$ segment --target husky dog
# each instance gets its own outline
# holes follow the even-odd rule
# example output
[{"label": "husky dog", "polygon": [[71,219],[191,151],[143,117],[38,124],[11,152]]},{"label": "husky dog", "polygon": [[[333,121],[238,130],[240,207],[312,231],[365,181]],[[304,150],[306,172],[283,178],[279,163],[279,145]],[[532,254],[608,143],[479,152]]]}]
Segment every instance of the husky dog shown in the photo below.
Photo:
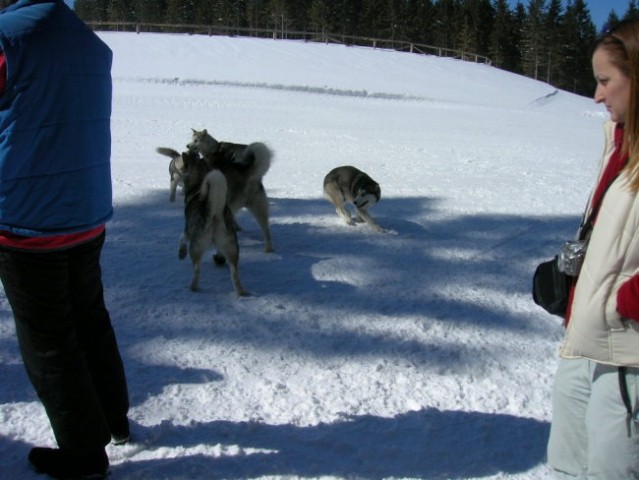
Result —
[{"label": "husky dog", "polygon": [[187,146],[188,150],[196,151],[205,156],[214,152],[222,152],[228,158],[232,160],[238,160],[248,145],[228,142],[220,142],[210,135],[206,129],[199,131],[192,129],[192,137],[191,141]]},{"label": "husky dog", "polygon": [[157,153],[167,156],[171,158],[169,165],[170,185],[170,194],[169,198],[170,202],[175,202],[176,192],[179,185],[183,188],[184,162],[181,154],[174,149],[163,147],[157,147],[156,149]]},{"label": "husky dog", "polygon": [[181,154],[184,161],[185,223],[184,233],[180,238],[178,256],[181,260],[187,256],[187,249],[193,265],[193,274],[190,287],[194,291],[198,290],[202,255],[214,244],[218,250],[215,259],[218,264],[223,263],[225,259],[229,265],[233,287],[238,296],[245,296],[249,295],[241,283],[239,275],[239,248],[233,215],[227,203],[227,192],[228,188],[226,178],[220,170],[216,169],[211,170],[207,163],[197,154],[192,152],[185,152]]},{"label": "husky dog", "polygon": [[[323,188],[325,198],[332,203],[340,217],[349,225],[364,221],[377,231],[384,231],[371,217],[367,210],[381,199],[381,190],[379,185],[367,174],[352,166],[341,166],[330,171],[324,179]],[[350,202],[356,207],[357,213],[355,219],[351,219],[351,212],[345,207],[345,202]]]},{"label": "husky dog", "polygon": [[272,153],[266,145],[260,142],[251,143],[250,145],[216,141],[206,130],[198,131],[193,129],[192,141],[187,145],[188,150],[199,152],[211,168],[216,168],[222,171],[226,177],[228,184],[228,203],[234,215],[242,208],[247,208],[255,218],[264,234],[264,252],[274,252],[269,223],[268,198],[261,180],[270,168]]}]

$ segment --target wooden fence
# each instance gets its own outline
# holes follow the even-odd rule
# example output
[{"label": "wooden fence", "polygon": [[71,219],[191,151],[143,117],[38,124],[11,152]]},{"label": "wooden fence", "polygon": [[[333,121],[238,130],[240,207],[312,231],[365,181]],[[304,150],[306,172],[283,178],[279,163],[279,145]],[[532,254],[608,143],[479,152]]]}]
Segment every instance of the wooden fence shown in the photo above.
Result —
[{"label": "wooden fence", "polygon": [[488,57],[465,51],[391,39],[384,39],[344,35],[331,33],[305,32],[237,27],[214,25],[170,24],[156,23],[121,22],[91,22],[85,22],[95,30],[108,31],[116,31],[170,33],[180,33],[233,36],[243,36],[278,39],[301,40],[311,42],[333,43],[395,50],[427,55],[435,55],[441,57],[447,57],[491,65],[492,61]]}]

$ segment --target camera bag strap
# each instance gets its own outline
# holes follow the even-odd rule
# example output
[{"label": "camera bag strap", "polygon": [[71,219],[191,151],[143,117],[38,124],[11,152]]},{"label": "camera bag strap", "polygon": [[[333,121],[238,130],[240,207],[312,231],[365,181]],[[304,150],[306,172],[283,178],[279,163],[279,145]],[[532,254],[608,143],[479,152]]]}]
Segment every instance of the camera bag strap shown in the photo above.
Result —
[{"label": "camera bag strap", "polygon": [[592,208],[589,214],[586,219],[586,211],[584,214],[582,222],[579,229],[579,234],[578,239],[584,241],[588,240],[593,227],[594,222],[598,214],[605,195],[612,184],[617,178],[620,174],[620,172],[614,176],[606,186],[597,203]]}]

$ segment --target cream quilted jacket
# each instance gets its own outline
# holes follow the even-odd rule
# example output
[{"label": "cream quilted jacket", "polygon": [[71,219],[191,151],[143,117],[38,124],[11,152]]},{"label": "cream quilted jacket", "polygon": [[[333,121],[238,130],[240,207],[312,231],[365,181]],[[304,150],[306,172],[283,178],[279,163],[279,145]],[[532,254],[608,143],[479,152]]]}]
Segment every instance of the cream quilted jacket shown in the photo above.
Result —
[{"label": "cream quilted jacket", "polygon": [[[560,354],[564,358],[584,357],[601,363],[639,367],[639,322],[620,317],[616,309],[616,296],[619,288],[628,278],[639,274],[639,195],[629,190],[626,175],[620,175],[608,189],[600,208],[577,285],[572,307],[572,313]],[[605,125],[606,142],[599,173],[600,178],[613,150],[614,123],[608,121]]]}]

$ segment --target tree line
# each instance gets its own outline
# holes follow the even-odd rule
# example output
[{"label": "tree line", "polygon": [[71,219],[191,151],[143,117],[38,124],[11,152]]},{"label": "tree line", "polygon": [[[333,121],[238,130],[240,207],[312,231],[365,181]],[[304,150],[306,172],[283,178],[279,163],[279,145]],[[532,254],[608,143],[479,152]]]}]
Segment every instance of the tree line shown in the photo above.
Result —
[{"label": "tree line", "polygon": [[[586,96],[592,95],[595,86],[591,66],[591,49],[598,33],[584,0],[568,0],[564,7],[562,0],[528,0],[527,5],[520,1],[512,8],[507,0],[75,0],[75,11],[84,21],[211,25],[253,29],[270,29],[277,31],[320,32],[403,41],[474,53],[491,58],[495,67],[547,82],[556,87]],[[621,18],[612,9],[603,30],[624,19],[639,18],[636,0],[629,0],[627,10]]]}]

